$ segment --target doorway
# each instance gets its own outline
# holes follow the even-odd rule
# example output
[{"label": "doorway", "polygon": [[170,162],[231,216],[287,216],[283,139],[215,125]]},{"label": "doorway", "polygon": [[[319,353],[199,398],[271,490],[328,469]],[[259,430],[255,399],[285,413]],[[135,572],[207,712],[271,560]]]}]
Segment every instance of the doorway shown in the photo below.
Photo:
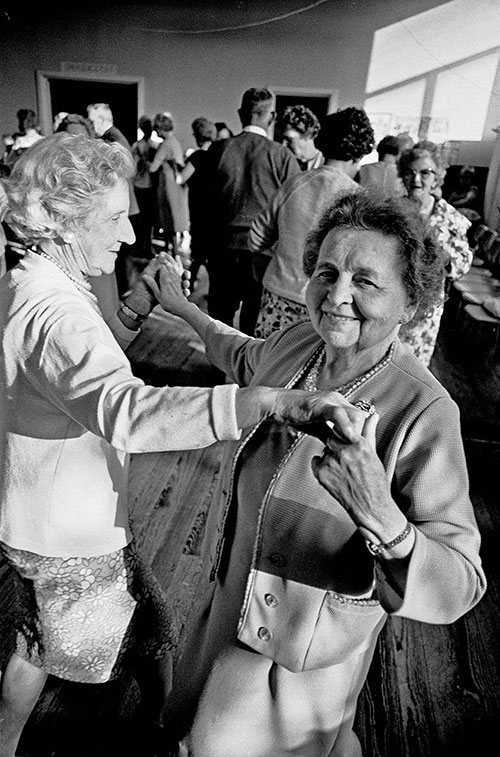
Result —
[{"label": "doorway", "polygon": [[67,75],[57,72],[37,71],[37,88],[38,108],[42,130],[46,136],[52,133],[54,116],[61,111],[87,116],[87,105],[99,102],[108,103],[112,111],[115,124],[131,144],[137,139],[137,124],[139,115],[143,114],[144,101],[143,94],[143,79],[139,77],[100,77]]}]

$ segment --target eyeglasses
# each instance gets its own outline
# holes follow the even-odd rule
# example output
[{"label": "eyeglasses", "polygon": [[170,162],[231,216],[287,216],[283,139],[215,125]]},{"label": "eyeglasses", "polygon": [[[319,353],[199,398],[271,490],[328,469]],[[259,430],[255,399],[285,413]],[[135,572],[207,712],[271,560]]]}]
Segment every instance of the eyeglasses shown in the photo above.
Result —
[{"label": "eyeglasses", "polygon": [[406,169],[404,173],[404,177],[411,177],[415,178],[418,174],[423,179],[428,179],[432,176],[435,175],[435,171],[431,169],[426,168],[421,170],[411,169]]}]

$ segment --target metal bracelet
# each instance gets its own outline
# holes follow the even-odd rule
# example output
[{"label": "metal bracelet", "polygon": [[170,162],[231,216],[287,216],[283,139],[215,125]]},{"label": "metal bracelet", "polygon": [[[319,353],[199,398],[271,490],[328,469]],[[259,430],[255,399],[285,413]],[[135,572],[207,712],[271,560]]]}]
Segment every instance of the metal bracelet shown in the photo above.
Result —
[{"label": "metal bracelet", "polygon": [[141,315],[129,308],[123,301],[120,305],[120,309],[125,316],[139,324],[145,321],[148,316],[146,315]]},{"label": "metal bracelet", "polygon": [[411,524],[408,522],[403,531],[399,535],[389,542],[384,544],[376,544],[366,539],[366,545],[371,554],[375,556],[378,556],[384,552],[388,551],[400,543],[404,540],[410,535],[412,528]]}]

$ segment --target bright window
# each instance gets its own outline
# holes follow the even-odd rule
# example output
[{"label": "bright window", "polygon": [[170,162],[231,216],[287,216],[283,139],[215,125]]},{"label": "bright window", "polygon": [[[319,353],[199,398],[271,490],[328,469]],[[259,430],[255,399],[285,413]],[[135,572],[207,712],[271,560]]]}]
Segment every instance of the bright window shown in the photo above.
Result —
[{"label": "bright window", "polygon": [[[498,64],[499,54],[494,53],[441,72],[437,76],[431,112],[431,118],[447,122],[447,133],[444,139],[479,141],[483,138],[483,132],[493,85]],[[438,138],[429,131],[429,139],[436,141],[444,141]]]}]

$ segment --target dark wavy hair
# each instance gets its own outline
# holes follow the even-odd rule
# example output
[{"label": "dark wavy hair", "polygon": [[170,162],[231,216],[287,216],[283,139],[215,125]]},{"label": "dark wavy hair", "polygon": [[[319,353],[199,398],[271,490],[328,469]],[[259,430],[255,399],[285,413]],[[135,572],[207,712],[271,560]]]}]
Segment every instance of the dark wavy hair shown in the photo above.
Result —
[{"label": "dark wavy hair", "polygon": [[390,135],[383,137],[377,145],[377,152],[380,160],[382,160],[385,155],[391,155],[398,156],[400,152],[400,143],[397,137]]},{"label": "dark wavy hair", "polygon": [[296,105],[288,106],[284,111],[281,117],[281,129],[283,130],[288,127],[292,128],[305,137],[313,139],[317,136],[320,130],[320,123],[316,115],[308,108],[300,103]]},{"label": "dark wavy hair", "polygon": [[356,107],[349,107],[327,116],[321,121],[321,130],[316,141],[316,145],[326,158],[345,161],[351,160],[356,161],[371,153],[375,144],[374,132],[367,114],[363,109]]},{"label": "dark wavy hair", "polygon": [[406,198],[397,198],[382,196],[369,189],[363,188],[343,195],[324,211],[316,226],[307,236],[303,258],[303,269],[308,278],[313,274],[322,244],[329,232],[337,228],[353,228],[361,230],[376,231],[397,240],[399,255],[402,265],[402,282],[411,304],[417,306],[416,312],[410,322],[412,326],[423,320],[439,301],[442,295],[446,261],[441,251],[426,234],[425,228],[413,204]]}]

